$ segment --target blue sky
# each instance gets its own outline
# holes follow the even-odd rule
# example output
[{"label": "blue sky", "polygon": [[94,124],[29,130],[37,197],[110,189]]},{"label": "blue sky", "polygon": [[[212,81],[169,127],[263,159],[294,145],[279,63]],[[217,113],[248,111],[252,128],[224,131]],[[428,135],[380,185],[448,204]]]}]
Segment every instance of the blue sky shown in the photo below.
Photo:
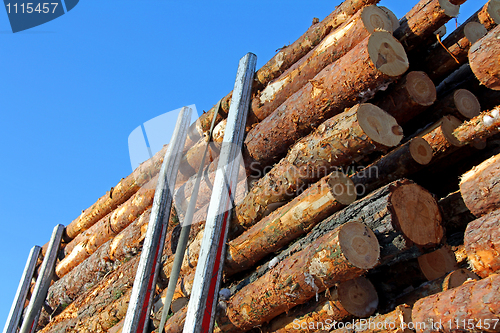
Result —
[{"label": "blue sky", "polygon": [[[0,195],[2,238],[0,245],[0,261],[4,268],[0,280],[0,326],[4,325],[29,252],[33,245],[43,245],[49,240],[53,227],[59,223],[67,225],[121,179],[132,172],[128,148],[128,136],[136,127],[157,116],[185,105],[195,104],[198,112],[209,109],[232,89],[239,59],[247,52],[254,52],[258,58],[257,69],[265,64],[279,48],[296,40],[311,24],[313,17],[324,19],[340,1],[220,1],[192,1],[148,0],[144,1],[116,0],[82,0],[73,10],[55,20],[27,31],[12,34],[6,12],[0,8],[0,58],[2,62],[0,88],[0,110],[2,129],[0,136],[2,152],[0,171],[4,185]],[[400,18],[418,1],[383,0],[378,4],[388,7]],[[469,0],[462,7],[458,22],[462,22],[486,1]]]}]

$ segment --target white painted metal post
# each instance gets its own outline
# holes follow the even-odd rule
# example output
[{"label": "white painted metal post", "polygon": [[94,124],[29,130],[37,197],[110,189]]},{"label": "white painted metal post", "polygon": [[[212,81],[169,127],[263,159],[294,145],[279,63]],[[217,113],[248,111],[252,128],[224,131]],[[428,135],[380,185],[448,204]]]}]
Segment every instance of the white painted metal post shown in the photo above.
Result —
[{"label": "white painted metal post", "polygon": [[168,224],[176,178],[186,138],[191,116],[192,109],[184,107],[179,114],[174,132],[166,153],[159,175],[150,218],[138,267],[127,312],[122,331],[124,333],[141,333],[145,332],[148,325],[149,315],[151,308],[165,238],[166,230]]},{"label": "white painted metal post", "polygon": [[234,193],[236,189],[241,150],[245,130],[245,126],[250,103],[250,95],[254,77],[256,62],[256,55],[249,53],[240,60],[229,112],[221,151],[206,222],[200,252],[184,327],[184,333],[212,332],[214,321],[215,308],[219,290],[225,252],[225,247]]},{"label": "white painted metal post", "polygon": [[53,277],[56,261],[60,246],[61,241],[65,227],[60,224],[54,228],[46,254],[41,267],[40,273],[38,277],[28,306],[21,326],[20,333],[31,333],[36,327],[38,318],[42,307],[46,299],[48,290]]}]

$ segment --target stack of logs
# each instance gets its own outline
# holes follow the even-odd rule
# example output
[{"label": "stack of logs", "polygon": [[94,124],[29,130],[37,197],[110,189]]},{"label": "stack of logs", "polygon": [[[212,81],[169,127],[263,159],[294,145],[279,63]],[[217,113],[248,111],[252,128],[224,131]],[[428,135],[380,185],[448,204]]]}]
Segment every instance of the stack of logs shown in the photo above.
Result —
[{"label": "stack of logs", "polygon": [[[225,262],[223,288],[219,295],[216,331],[227,332],[358,331],[363,332],[500,331],[500,257],[496,251],[500,246],[500,62],[500,0],[490,0],[441,42],[442,26],[457,14],[464,0],[421,0],[399,21],[388,8],[375,6],[378,0],[346,0],[321,22],[314,23],[297,41],[282,50],[256,73],[243,153],[245,164],[237,191]],[[119,332],[126,312],[149,218],[164,148],[121,181],[68,226],[56,270],[38,326],[41,332]],[[181,333],[193,282],[213,182],[232,93],[221,99],[220,109],[205,112],[190,129],[176,185],[175,206],[172,210],[151,319],[151,331],[157,329],[179,234],[179,219],[183,219],[198,168],[205,168],[190,238],[165,331]],[[216,113],[216,125],[206,165],[200,165],[208,129]]]}]

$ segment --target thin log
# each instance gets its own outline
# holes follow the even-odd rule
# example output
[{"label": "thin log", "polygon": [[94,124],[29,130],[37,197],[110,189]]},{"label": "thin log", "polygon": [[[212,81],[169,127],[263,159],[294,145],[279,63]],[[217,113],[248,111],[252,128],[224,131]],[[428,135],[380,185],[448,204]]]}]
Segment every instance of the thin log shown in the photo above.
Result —
[{"label": "thin log", "polygon": [[269,204],[286,201],[295,196],[298,190],[310,183],[316,181],[337,168],[348,165],[355,159],[375,151],[383,151],[398,144],[402,137],[401,129],[392,116],[374,105],[367,103],[354,106],[349,110],[329,119],[319,126],[316,131],[298,141],[289,151],[287,157],[283,159],[268,172],[253,188],[245,198],[241,204],[236,207],[236,213],[239,225],[245,230],[260,220]]},{"label": "thin log", "polygon": [[253,98],[251,112],[261,121],[272,113],[277,108],[291,96],[317,75],[320,71],[328,65],[334,62],[343,56],[377,29],[386,30],[392,32],[392,23],[387,14],[376,6],[372,5],[361,9],[348,20],[336,29],[331,32],[311,51],[292,66],[275,80],[269,83],[265,89]]},{"label": "thin log", "polygon": [[479,115],[461,125],[453,130],[452,134],[460,143],[460,145],[464,145],[469,144],[476,140],[482,140],[497,134],[500,130],[500,106],[498,106],[489,111],[484,111]]},{"label": "thin log", "polygon": [[390,33],[383,31],[376,31],[339,60],[325,68],[308,83],[282,104],[268,117],[257,125],[249,132],[245,141],[247,152],[252,159],[259,163],[262,168],[281,158],[295,141],[309,133],[323,121],[358,103],[370,99],[377,90],[383,89],[395,79],[402,75],[408,68],[408,62],[403,47]]},{"label": "thin log", "polygon": [[492,157],[475,167],[463,175],[460,182],[460,191],[466,205],[469,209],[476,217],[480,217],[496,209],[500,208],[500,184],[498,181],[500,174],[500,154]]},{"label": "thin log", "polygon": [[380,255],[377,241],[373,232],[364,225],[356,222],[349,222],[322,236],[303,250],[280,263],[265,275],[253,283],[245,287],[230,299],[227,306],[227,315],[232,324],[240,330],[244,331],[268,321],[298,304],[304,303],[311,298],[337,283],[358,277],[366,271],[376,265]]},{"label": "thin log", "polygon": [[467,228],[464,238],[465,250],[467,254],[468,260],[474,272],[483,278],[491,275],[500,272],[500,256],[498,252],[500,247],[500,225],[499,221],[500,215],[500,211],[498,209],[470,223]]},{"label": "thin log", "polygon": [[496,27],[496,25],[500,24],[500,0],[489,0],[486,5],[482,7],[482,8],[478,14],[479,22],[489,31]]},{"label": "thin log", "polygon": [[498,26],[493,29],[485,36],[471,46],[468,55],[470,65],[472,70],[479,81],[487,87],[494,90],[500,90],[500,66],[498,66],[498,55],[500,52],[500,43],[497,42],[500,38],[500,27]]},{"label": "thin log", "polygon": [[430,281],[441,277],[452,271],[459,269],[454,252],[448,247],[444,246],[432,252],[424,254],[417,259],[419,264],[420,269],[426,278]]},{"label": "thin log", "polygon": [[[438,330],[442,332],[453,332],[467,330],[475,330],[493,332],[498,330],[498,314],[500,311],[500,293],[498,293],[500,286],[500,275],[493,275],[477,282],[468,282],[459,287],[429,296],[416,302],[413,308],[412,314],[413,322],[419,324],[416,328],[416,332],[428,332]],[[434,325],[439,325],[437,329],[433,329]]]},{"label": "thin log", "polygon": [[419,134],[419,136],[429,143],[433,151],[433,157],[436,159],[440,158],[452,152],[456,147],[460,147],[462,145],[452,134],[454,130],[460,126],[462,122],[456,118],[452,116],[444,116],[443,118],[431,127],[424,131]]}]

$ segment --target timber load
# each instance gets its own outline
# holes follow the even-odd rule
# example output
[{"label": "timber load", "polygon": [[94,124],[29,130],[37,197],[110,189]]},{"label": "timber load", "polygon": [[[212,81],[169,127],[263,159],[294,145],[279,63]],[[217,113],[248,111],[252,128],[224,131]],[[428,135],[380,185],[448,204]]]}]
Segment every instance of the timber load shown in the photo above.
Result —
[{"label": "timber load", "polygon": [[[236,189],[232,196],[226,248],[222,253],[223,273],[214,314],[216,332],[498,332],[500,273],[500,125],[499,0],[482,0],[447,36],[443,25],[456,16],[465,0],[414,0],[406,15],[398,19],[390,9],[377,6],[378,0],[345,0],[322,20],[315,20],[308,30],[293,43],[283,48],[255,74]],[[158,176],[166,151],[167,146],[120,181],[66,227],[53,278],[35,330],[41,332],[122,332],[150,220]],[[205,222],[210,219],[210,203],[232,99],[231,91],[190,126],[180,162],[182,166],[172,195],[172,205],[155,285],[151,285],[152,305],[150,313],[144,313],[145,332],[182,332],[194,286],[205,230]],[[181,232],[200,168],[202,175],[187,244],[165,325],[159,328],[170,277],[175,274],[175,259]],[[201,166],[201,158],[208,145],[208,157]],[[44,251],[35,269],[40,270]]]}]

